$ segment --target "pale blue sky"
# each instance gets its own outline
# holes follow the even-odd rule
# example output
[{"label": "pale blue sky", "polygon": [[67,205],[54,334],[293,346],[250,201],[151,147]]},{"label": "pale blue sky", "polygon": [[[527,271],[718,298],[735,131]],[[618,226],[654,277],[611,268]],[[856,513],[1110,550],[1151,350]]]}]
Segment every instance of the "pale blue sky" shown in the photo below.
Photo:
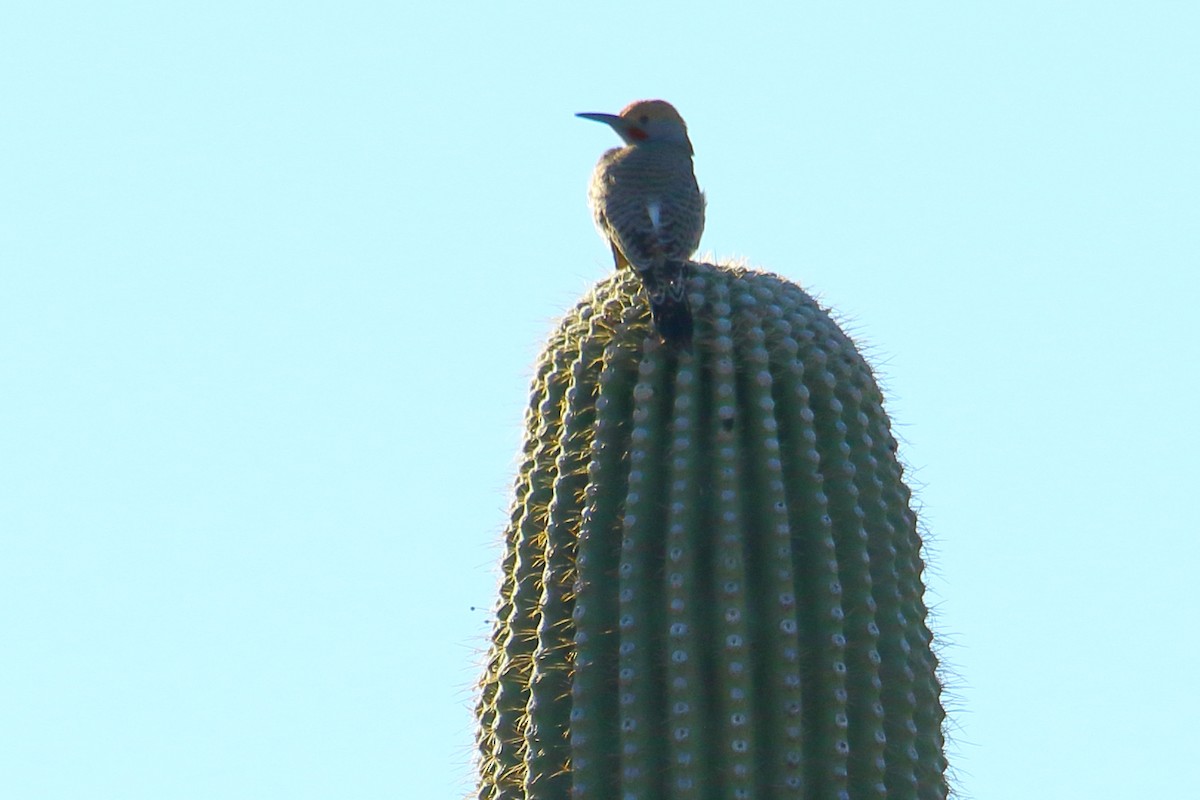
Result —
[{"label": "pale blue sky", "polygon": [[457,798],[471,789],[471,698],[486,634],[531,362],[552,321],[612,265],[585,209],[585,182],[612,132],[572,116],[654,96],[672,100],[688,120],[710,211],[702,250],[783,273],[831,304],[877,365],[931,536],[929,585],[951,673],[955,779],[964,798],[1161,798],[1189,792],[1197,736],[1197,522],[1184,511],[1197,486],[1197,266],[1200,261],[1200,9],[1188,2],[820,3],[466,3],[433,7],[391,3],[17,3],[0,12],[0,267],[0,361],[6,378],[0,408],[0,796],[23,799]]}]

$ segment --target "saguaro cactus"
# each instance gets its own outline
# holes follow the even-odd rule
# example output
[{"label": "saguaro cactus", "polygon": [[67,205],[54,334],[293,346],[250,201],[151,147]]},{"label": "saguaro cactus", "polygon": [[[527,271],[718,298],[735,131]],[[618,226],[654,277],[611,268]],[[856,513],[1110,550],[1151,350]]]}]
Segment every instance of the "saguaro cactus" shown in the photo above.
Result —
[{"label": "saguaro cactus", "polygon": [[652,329],[637,279],[626,269],[603,281],[565,317],[538,361],[505,553],[495,629],[479,698],[480,800],[812,798],[943,798],[947,794],[939,685],[923,599],[921,545],[879,389],[855,345],[805,292],[776,276],[735,267],[693,264],[690,287],[697,332],[690,352],[660,345]]}]

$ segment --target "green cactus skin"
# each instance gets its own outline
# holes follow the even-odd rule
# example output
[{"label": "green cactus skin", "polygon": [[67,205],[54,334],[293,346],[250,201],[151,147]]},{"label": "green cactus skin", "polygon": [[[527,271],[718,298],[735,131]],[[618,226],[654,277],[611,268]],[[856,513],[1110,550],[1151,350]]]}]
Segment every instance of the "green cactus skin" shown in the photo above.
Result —
[{"label": "green cactus skin", "polygon": [[943,713],[923,594],[921,545],[880,390],[853,343],[806,292],[777,276],[736,267],[693,264],[690,288],[697,326],[693,350],[680,353],[658,343],[637,278],[626,269],[603,281],[565,317],[538,361],[502,569],[500,600],[479,700],[479,800],[708,800],[796,798],[946,798]]}]

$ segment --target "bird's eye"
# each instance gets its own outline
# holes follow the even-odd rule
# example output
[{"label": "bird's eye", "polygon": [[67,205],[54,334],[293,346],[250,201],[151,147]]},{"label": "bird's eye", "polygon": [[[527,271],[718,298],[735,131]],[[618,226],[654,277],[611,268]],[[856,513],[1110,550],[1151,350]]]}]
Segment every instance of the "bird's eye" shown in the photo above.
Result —
[{"label": "bird's eye", "polygon": [[639,117],[639,122],[644,125],[648,123],[649,119],[648,115],[643,115]]}]

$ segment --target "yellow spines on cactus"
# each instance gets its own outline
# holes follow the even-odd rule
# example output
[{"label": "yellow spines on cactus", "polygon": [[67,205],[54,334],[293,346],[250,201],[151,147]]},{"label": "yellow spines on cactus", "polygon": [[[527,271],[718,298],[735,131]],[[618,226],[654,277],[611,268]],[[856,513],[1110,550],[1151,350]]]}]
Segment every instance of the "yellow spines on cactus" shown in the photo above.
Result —
[{"label": "yellow spines on cactus", "polygon": [[941,693],[923,596],[920,540],[880,392],[869,367],[851,341],[806,292],[777,276],[736,267],[692,263],[689,287],[696,328],[691,350],[664,346],[652,327],[641,285],[627,270],[605,279],[565,317],[543,353],[534,379],[492,643],[478,704],[481,800],[588,798],[945,798]]}]

